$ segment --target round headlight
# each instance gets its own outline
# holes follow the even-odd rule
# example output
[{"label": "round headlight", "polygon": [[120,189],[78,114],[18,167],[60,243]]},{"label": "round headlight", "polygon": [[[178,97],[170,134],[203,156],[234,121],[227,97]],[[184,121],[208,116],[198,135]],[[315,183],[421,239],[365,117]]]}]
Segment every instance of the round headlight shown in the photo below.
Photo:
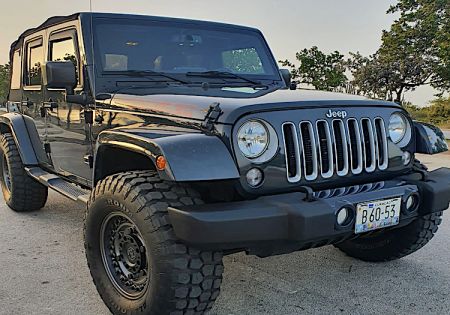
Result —
[{"label": "round headlight", "polygon": [[256,158],[260,156],[267,150],[269,142],[269,133],[267,129],[264,124],[256,120],[251,120],[246,122],[240,127],[237,135],[238,145],[241,152],[248,158]]},{"label": "round headlight", "polygon": [[403,114],[397,113],[395,113],[391,115],[389,122],[389,134],[392,141],[397,144],[403,140],[407,132],[408,127],[408,123],[406,118]]}]

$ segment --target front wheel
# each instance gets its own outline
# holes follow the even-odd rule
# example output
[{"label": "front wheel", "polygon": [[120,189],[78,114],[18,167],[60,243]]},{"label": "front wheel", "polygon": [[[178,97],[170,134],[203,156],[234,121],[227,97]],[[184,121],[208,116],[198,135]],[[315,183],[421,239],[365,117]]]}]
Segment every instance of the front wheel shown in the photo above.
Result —
[{"label": "front wheel", "polygon": [[413,253],[420,249],[430,241],[438,230],[438,227],[442,221],[442,212],[432,213],[418,218],[408,225],[397,229],[380,231],[373,235],[365,236],[352,240],[345,241],[334,246],[350,256],[364,261],[375,262],[388,261],[398,259]]},{"label": "front wheel", "polygon": [[99,182],[92,193],[85,220],[85,245],[87,259],[91,274],[100,296],[113,314],[202,314],[211,308],[219,294],[223,269],[221,252],[202,251],[182,243],[176,237],[170,223],[167,209],[170,205],[176,207],[202,203],[197,193],[192,189],[176,184],[162,181],[155,173],[146,171],[137,171],[112,175]]}]

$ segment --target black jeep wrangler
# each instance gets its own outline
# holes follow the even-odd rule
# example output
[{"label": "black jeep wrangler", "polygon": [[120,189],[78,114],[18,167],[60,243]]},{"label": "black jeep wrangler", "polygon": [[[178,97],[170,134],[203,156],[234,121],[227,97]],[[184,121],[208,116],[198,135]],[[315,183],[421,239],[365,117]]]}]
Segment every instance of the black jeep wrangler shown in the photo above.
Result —
[{"label": "black jeep wrangler", "polygon": [[90,13],[80,13],[65,17],[53,17],[37,28],[25,31],[11,47],[11,83],[6,113],[0,115],[1,186],[6,203],[15,211],[34,211],[46,205],[48,187],[86,205],[85,231],[85,250],[92,277],[102,299],[114,314],[200,314],[209,310],[218,296],[223,274],[222,255],[242,251],[263,257],[332,244],[350,256],[367,261],[386,261],[403,257],[421,248],[433,237],[450,202],[450,170],[443,168],[430,172],[415,159],[415,152],[432,154],[448,150],[440,129],[416,122],[397,104],[356,96],[304,90],[291,90],[289,72],[280,70],[262,34],[257,29],[216,23],[155,17]]}]

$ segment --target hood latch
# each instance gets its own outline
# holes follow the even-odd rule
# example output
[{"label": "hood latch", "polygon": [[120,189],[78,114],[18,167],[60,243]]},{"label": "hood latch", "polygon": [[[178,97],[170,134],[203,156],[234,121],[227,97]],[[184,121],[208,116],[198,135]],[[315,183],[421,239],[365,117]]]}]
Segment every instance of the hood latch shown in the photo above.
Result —
[{"label": "hood latch", "polygon": [[222,109],[220,107],[220,103],[215,103],[211,104],[205,116],[204,120],[201,127],[209,131],[212,131],[214,127],[214,124],[223,113]]}]

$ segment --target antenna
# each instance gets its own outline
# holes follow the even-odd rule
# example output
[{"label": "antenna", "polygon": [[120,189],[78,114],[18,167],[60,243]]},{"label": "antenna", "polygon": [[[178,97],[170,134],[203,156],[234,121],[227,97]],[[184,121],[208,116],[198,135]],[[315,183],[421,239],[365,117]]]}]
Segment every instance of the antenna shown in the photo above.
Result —
[{"label": "antenna", "polygon": [[93,0],[89,0],[90,16],[90,28],[91,44],[91,48],[92,76],[92,86],[93,90],[92,92],[92,96],[94,100],[94,109],[96,106],[95,101],[96,87],[96,83],[95,64],[94,47],[94,43],[93,24],[93,6],[92,4]]},{"label": "antenna", "polygon": [[90,14],[90,21],[91,51],[92,73],[92,89],[93,109],[87,109],[85,112],[85,121],[87,122],[89,135],[90,151],[88,157],[89,168],[93,168],[94,154],[94,139],[92,131],[92,125],[93,125],[96,107],[96,84],[95,63],[94,48],[93,25],[93,18],[92,1],[94,0],[89,0]]}]

